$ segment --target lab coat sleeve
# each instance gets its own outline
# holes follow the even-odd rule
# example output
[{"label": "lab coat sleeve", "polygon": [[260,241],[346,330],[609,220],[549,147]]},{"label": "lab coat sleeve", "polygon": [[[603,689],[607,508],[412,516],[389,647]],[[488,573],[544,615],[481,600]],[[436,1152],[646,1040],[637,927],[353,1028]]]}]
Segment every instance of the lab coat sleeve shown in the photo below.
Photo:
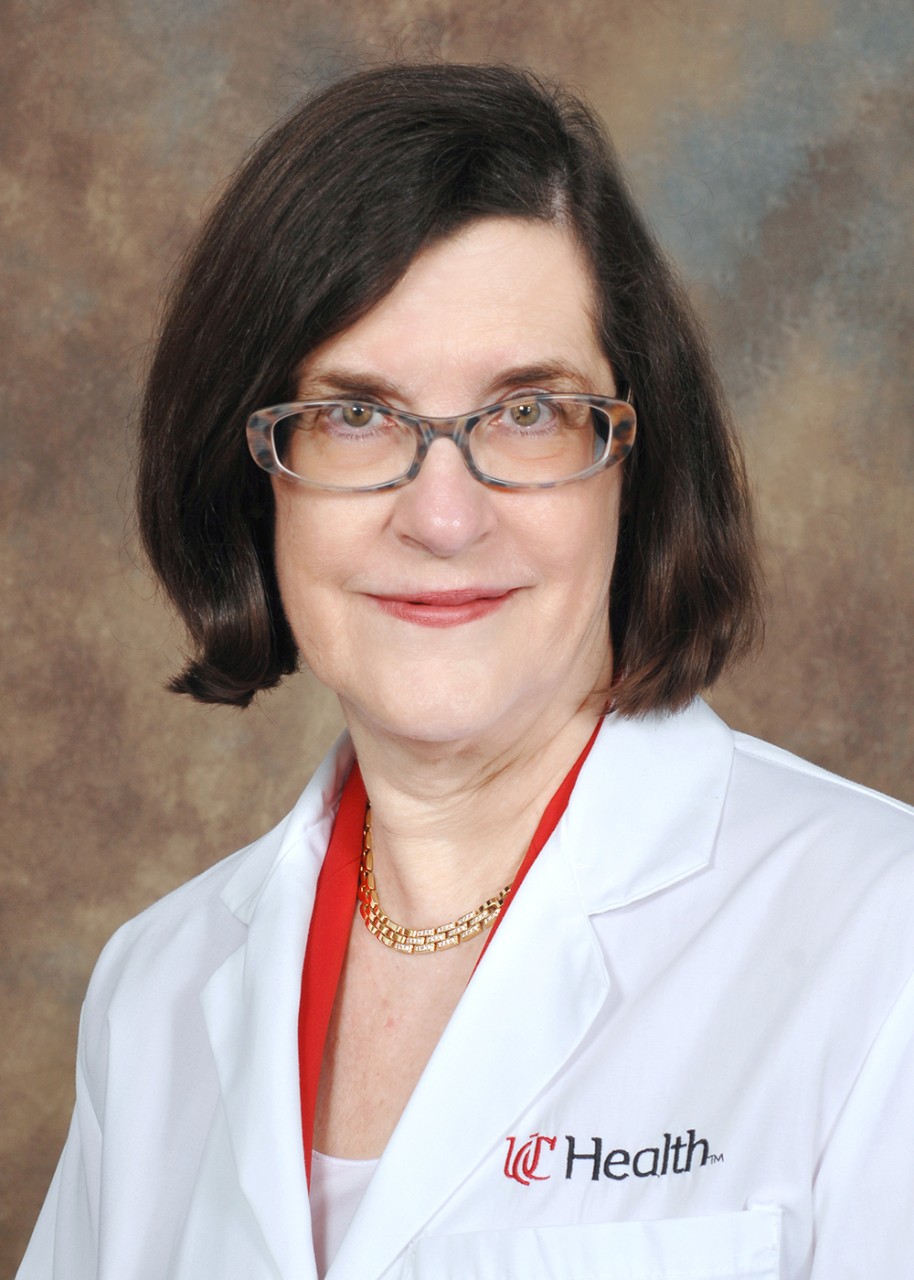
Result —
[{"label": "lab coat sleeve", "polygon": [[810,1280],[909,1280],[914,1264],[914,1180],[911,1157],[914,1146],[914,978],[912,974],[883,1025],[857,1077],[828,1142],[815,1182],[815,1253]]},{"label": "lab coat sleeve", "polygon": [[99,1271],[99,1208],[102,1160],[102,1131],[89,1086],[86,1068],[86,1014],[84,1010],[80,1025],[76,1075],[76,1102],[67,1139],[16,1280],[94,1280]]}]

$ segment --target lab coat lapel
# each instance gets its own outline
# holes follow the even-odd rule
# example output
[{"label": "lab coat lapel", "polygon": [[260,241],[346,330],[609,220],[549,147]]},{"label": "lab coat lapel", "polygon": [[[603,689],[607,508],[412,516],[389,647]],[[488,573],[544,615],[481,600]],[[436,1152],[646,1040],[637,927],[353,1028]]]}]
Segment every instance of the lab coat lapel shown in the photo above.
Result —
[{"label": "lab coat lapel", "polygon": [[[215,973],[201,996],[207,1028],[216,1063],[238,1183],[249,1205],[278,1273],[285,1278],[305,1276],[311,1251],[306,1179],[302,1152],[295,1029],[303,951],[310,908],[306,882],[274,877],[249,929],[248,940]],[[269,964],[254,958],[269,951]]]},{"label": "lab coat lapel", "polygon": [[221,895],[227,906],[249,925],[246,940],[211,977],[200,997],[216,1065],[239,1187],[249,1205],[277,1273],[286,1280],[307,1280],[314,1272],[301,1128],[297,1031],[303,957],[318,874],[327,847],[340,785],[353,757],[345,747],[329,756],[284,824],[243,857],[239,871]]},{"label": "lab coat lapel", "polygon": [[351,1227],[328,1274],[328,1280],[368,1280],[382,1275],[403,1249],[483,1161],[505,1145],[515,1120],[561,1069],[611,996],[607,971],[555,834],[531,869],[443,1035],[383,1155]]}]

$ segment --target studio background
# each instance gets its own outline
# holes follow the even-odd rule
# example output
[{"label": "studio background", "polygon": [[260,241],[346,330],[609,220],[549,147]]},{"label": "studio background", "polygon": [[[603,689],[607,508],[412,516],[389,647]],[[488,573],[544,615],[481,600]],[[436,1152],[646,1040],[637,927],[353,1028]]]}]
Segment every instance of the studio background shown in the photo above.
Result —
[{"label": "studio background", "polygon": [[868,785],[914,801],[911,728],[912,543],[914,260],[914,13],[909,0],[568,0],[560,6],[529,0],[301,0],[201,0],[172,6],[159,0],[6,0],[1,9],[0,200],[3,211],[3,463],[4,843],[2,883],[0,1272],[17,1265],[65,1135],[72,1100],[75,1035],[84,986],[100,947],[119,922],[272,825],[288,808],[340,726],[333,700],[305,673],[246,713],[198,707],[161,690],[179,660],[181,640],[136,553],[132,509],[133,419],[164,280],[209,202],[251,143],[305,91],[359,66],[391,57],[519,61],[581,88],[607,121],[641,199],[706,319],[748,448],[760,507],[771,594],[764,655],[718,688],[711,701],[730,722]]}]

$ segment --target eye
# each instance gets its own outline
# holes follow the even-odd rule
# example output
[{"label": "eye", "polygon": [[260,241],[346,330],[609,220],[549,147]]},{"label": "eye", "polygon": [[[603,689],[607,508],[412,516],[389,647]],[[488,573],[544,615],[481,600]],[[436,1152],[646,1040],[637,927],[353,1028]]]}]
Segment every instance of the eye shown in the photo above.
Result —
[{"label": "eye", "polygon": [[339,406],[339,415],[345,425],[352,428],[365,428],[371,423],[376,412],[373,407],[358,403],[346,403]]},{"label": "eye", "polygon": [[544,408],[536,399],[525,403],[512,405],[509,410],[512,421],[519,426],[527,427],[536,425],[540,420]]},{"label": "eye", "polygon": [[503,429],[519,435],[552,433],[560,426],[559,409],[555,403],[540,397],[533,397],[527,399],[510,402],[505,405],[500,414],[500,424]]}]

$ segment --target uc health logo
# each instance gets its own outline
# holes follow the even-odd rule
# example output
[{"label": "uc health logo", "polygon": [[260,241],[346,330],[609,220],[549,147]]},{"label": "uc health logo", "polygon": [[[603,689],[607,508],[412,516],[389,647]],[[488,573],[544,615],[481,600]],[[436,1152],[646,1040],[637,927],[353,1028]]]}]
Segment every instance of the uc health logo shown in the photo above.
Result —
[{"label": "uc health logo", "polygon": [[504,1170],[505,1176],[513,1179],[525,1186],[529,1186],[533,1180],[541,1181],[550,1178],[550,1174],[540,1174],[536,1173],[544,1146],[554,1152],[557,1140],[556,1136],[547,1136],[534,1132],[528,1140],[517,1146],[517,1140],[515,1136],[508,1137],[509,1148],[506,1156]]},{"label": "uc health logo", "polygon": [[[723,1163],[724,1154],[712,1153],[708,1139],[697,1136],[696,1129],[689,1128],[684,1135],[664,1132],[661,1139],[636,1151],[612,1146],[600,1136],[588,1139],[592,1146],[581,1149],[581,1140],[565,1134],[564,1179],[570,1180],[577,1175],[579,1179],[622,1181],[632,1176],[636,1178],[662,1177],[692,1173],[694,1168]],[[555,1167],[555,1158],[544,1157],[544,1152],[555,1153],[558,1136],[536,1133],[520,1143],[515,1135],[507,1137],[508,1149],[504,1166],[504,1176],[528,1187],[532,1182],[549,1180],[553,1172],[538,1172],[541,1163]]]}]

